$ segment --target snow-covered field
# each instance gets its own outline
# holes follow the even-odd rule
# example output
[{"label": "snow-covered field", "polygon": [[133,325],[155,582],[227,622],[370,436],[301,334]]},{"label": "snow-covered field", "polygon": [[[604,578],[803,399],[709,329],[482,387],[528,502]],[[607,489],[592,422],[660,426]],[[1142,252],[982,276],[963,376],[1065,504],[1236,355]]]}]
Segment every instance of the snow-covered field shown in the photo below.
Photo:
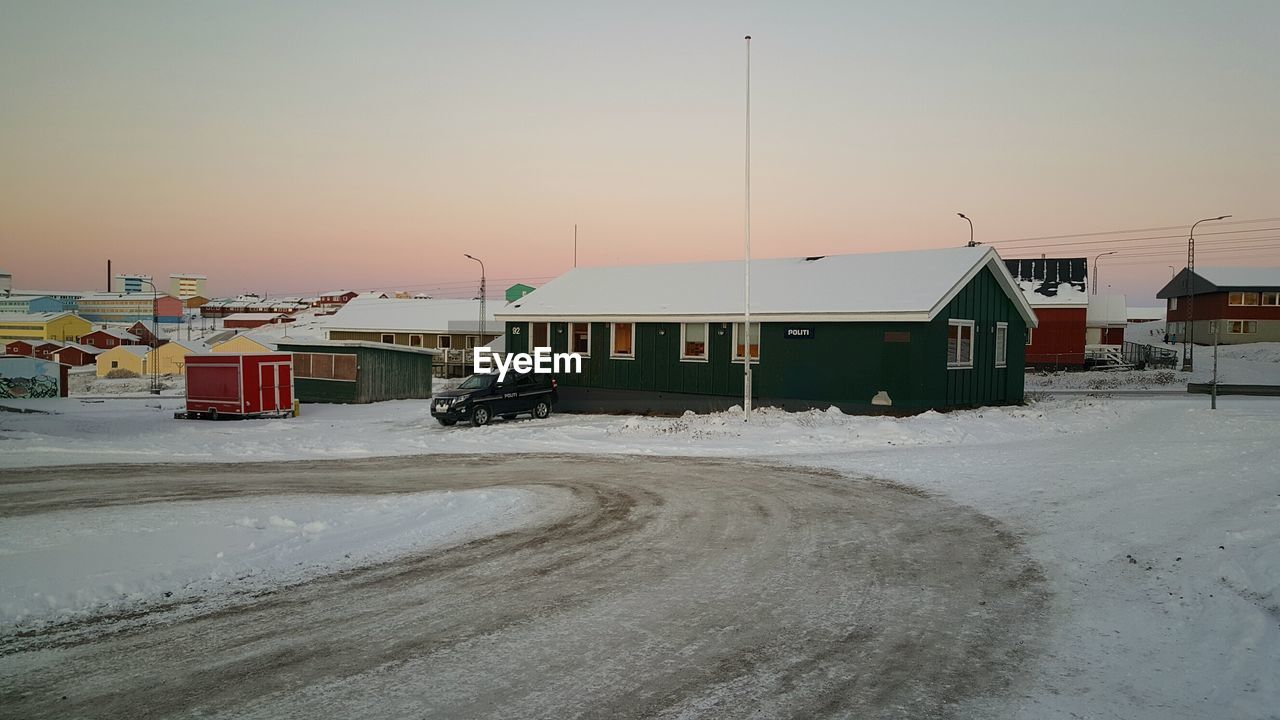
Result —
[{"label": "snow-covered field", "polygon": [[[1045,571],[1054,594],[1049,648],[1034,669],[1034,686],[1008,701],[1008,717],[1119,717],[1132,718],[1273,717],[1280,704],[1280,477],[1280,398],[1223,397],[1213,412],[1206,397],[1173,394],[1156,398],[1047,397],[1023,406],[893,418],[850,417],[836,412],[758,413],[750,424],[734,413],[666,418],[555,415],[545,422],[523,420],[480,428],[441,428],[430,418],[426,401],[405,401],[366,406],[307,406],[299,419],[215,423],[174,420],[175,399],[24,401],[51,414],[0,413],[0,465],[8,475],[30,466],[71,463],[134,462],[212,462],[442,453],[539,452],[743,457],[832,469],[853,476],[870,475],[955,499],[1016,528]],[[271,514],[295,521],[295,541],[307,522],[338,522],[321,511],[280,511],[263,508],[206,510],[225,524],[215,532],[235,534],[245,566],[258,562],[240,534],[269,532]],[[8,548],[22,535],[47,536],[53,532],[4,519],[0,534]],[[125,527],[136,520],[112,524],[110,511],[75,512],[91,527]],[[1240,349],[1241,361],[1272,366],[1268,349]],[[6,587],[16,579],[29,587],[32,571],[3,570]],[[262,530],[234,524],[242,516],[268,523]],[[197,508],[156,510],[184,515],[194,527]],[[187,577],[205,577],[210,559],[204,557]]]}]

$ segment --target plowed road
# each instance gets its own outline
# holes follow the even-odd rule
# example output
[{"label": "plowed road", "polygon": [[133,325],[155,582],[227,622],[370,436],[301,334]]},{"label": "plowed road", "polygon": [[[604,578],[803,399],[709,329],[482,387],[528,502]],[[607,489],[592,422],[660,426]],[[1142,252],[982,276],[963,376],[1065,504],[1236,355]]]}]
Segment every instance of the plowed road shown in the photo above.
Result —
[{"label": "plowed road", "polygon": [[106,466],[9,471],[0,482],[0,514],[13,515],[120,504],[289,493],[380,493],[507,486],[574,495],[572,506],[548,523],[287,588],[209,613],[177,618],[157,607],[153,617],[102,618],[33,635],[0,637],[0,716],[16,718],[148,718],[153,717],[338,718],[917,717],[978,716],[1018,688],[1039,650],[1047,601],[1042,577],[1014,536],[990,519],[952,503],[880,482],[762,464],[690,459],[558,456],[434,457],[352,461],[184,466]]}]

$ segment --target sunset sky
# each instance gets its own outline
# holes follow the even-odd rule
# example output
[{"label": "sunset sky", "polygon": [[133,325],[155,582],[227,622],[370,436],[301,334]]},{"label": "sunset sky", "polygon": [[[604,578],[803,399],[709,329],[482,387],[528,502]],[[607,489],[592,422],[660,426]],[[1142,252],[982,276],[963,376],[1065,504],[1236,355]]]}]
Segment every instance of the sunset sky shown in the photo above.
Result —
[{"label": "sunset sky", "polygon": [[[517,280],[537,284],[571,267],[576,222],[583,266],[734,258],[743,254],[744,34],[752,34],[752,249],[759,258],[954,246],[968,242],[968,213],[979,241],[996,243],[1004,256],[1092,255],[1124,245],[1041,247],[1008,239],[1188,225],[1199,218],[1230,213],[1245,222],[1218,228],[1243,242],[1199,256],[1199,264],[1280,264],[1280,2],[746,3],[629,2],[79,2],[0,0],[0,265],[21,289],[101,289],[108,257],[118,273],[206,273],[212,292],[312,293],[338,287],[424,290],[454,296],[473,289],[479,269],[463,252],[484,259],[494,292]],[[1144,305],[1181,258],[1137,250],[1103,259],[1102,283]],[[1175,230],[1095,237],[1102,240],[1179,235]],[[1149,241],[1175,249],[1180,239]]]}]

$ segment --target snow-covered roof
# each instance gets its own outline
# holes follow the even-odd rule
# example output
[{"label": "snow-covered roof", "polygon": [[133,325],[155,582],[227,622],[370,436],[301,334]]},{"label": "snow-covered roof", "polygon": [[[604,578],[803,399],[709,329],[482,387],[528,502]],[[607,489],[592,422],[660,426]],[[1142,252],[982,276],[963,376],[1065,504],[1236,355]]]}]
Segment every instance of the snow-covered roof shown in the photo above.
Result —
[{"label": "snow-covered roof", "polygon": [[[334,314],[325,325],[325,330],[425,332],[473,332],[479,322],[480,301],[455,299],[357,298],[349,302]],[[486,309],[486,322],[494,323],[494,329],[498,331],[497,322],[491,310]],[[458,327],[471,329],[453,329]]]},{"label": "snow-covered roof", "polygon": [[136,341],[140,339],[137,335],[121,329],[115,328],[100,328],[85,334],[101,333],[121,340]]},{"label": "snow-covered roof", "polygon": [[168,276],[172,279],[194,279],[201,280],[199,279],[207,280],[207,276],[203,275],[195,274],[171,274]]},{"label": "snow-covered roof", "polygon": [[1094,327],[1122,327],[1128,325],[1128,310],[1125,295],[1095,295],[1090,297],[1086,317],[1087,325]]},{"label": "snow-covered roof", "polygon": [[151,350],[151,348],[147,346],[135,345],[120,345],[105,351],[103,353],[121,351],[133,354],[139,357],[145,357]]},{"label": "snow-covered roof", "polygon": [[81,296],[80,302],[113,301],[126,300],[143,302],[152,300],[153,295],[157,298],[162,298],[169,297],[168,293],[160,291],[154,293],[143,291],[145,292],[123,293],[92,293]]},{"label": "snow-covered roof", "polygon": [[403,345],[362,341],[347,341],[294,339],[282,338],[277,343],[277,348],[281,350],[290,351],[291,348],[301,346],[309,347],[313,346],[338,348],[343,347],[359,347],[373,349],[416,353],[437,356],[443,354],[441,350],[430,348],[412,347]]},{"label": "snow-covered roof", "polygon": [[356,292],[350,290],[341,289],[332,291],[325,292],[320,294],[320,297],[328,297],[341,296],[346,294]]},{"label": "snow-covered roof", "polygon": [[66,342],[62,349],[77,349],[87,354],[95,355],[104,351],[105,349],[73,342]]},{"label": "snow-covered roof", "polygon": [[1032,258],[1028,259],[1005,259],[1006,267],[1017,282],[1021,291],[1033,307],[1087,307],[1089,300],[1087,289],[1088,273],[1087,258]]},{"label": "snow-covered roof", "polygon": [[1280,267],[1197,267],[1195,271],[1197,275],[1220,288],[1268,288],[1280,286]]},{"label": "snow-covered roof", "polygon": [[206,353],[210,352],[210,347],[204,343],[192,340],[191,341],[183,340],[170,340],[168,344],[175,345],[184,349],[192,353]]},{"label": "snow-covered roof", "polygon": [[36,313],[4,313],[4,323],[17,323],[21,324],[30,323],[35,323],[44,324],[65,316],[74,314],[68,311],[62,312]]},{"label": "snow-covered roof", "polygon": [[[1035,327],[1035,315],[993,247],[982,246],[867,254],[755,260],[751,264],[751,308],[753,315],[777,321],[796,320],[870,321],[881,320],[924,321],[931,319],[983,268],[990,269],[1029,324]],[[739,317],[743,312],[744,267],[742,260],[661,265],[575,268],[498,311],[499,319],[612,318],[629,319],[646,317],[694,320]]]}]

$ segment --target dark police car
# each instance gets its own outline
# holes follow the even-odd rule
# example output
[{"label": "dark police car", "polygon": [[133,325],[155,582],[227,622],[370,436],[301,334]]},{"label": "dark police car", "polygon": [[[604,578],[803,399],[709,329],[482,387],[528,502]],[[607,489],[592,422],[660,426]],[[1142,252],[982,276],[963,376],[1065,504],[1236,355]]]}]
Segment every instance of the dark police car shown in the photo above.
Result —
[{"label": "dark police car", "polygon": [[551,375],[534,373],[523,374],[508,372],[503,381],[499,382],[497,373],[470,375],[457,388],[435,394],[431,402],[431,413],[442,425],[451,426],[461,420],[469,420],[473,426],[486,425],[495,415],[510,420],[522,413],[530,413],[532,417],[541,419],[549,416],[553,404],[558,401],[557,384]]}]

